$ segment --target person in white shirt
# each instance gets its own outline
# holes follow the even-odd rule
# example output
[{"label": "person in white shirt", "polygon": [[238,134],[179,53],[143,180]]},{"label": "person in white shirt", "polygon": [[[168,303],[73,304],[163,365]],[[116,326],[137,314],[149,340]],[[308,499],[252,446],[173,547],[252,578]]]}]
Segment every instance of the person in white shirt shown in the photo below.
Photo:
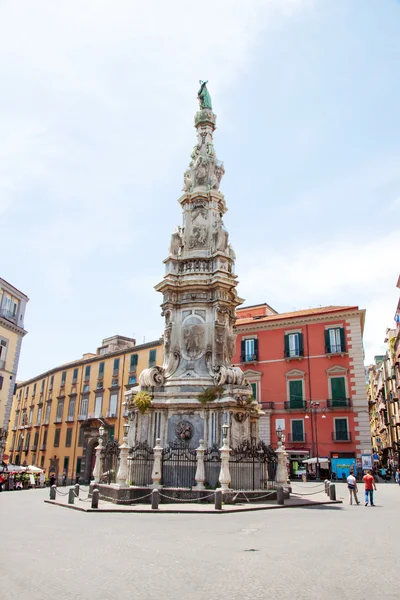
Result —
[{"label": "person in white shirt", "polygon": [[361,504],[360,503],[357,496],[358,490],[356,480],[352,472],[351,472],[347,478],[347,482],[349,493],[349,501],[350,505],[352,505],[353,495],[357,505]]}]

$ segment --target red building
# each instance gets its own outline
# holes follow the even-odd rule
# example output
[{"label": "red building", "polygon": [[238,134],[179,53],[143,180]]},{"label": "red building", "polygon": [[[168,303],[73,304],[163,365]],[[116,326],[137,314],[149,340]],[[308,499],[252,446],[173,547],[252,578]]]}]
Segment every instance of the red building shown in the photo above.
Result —
[{"label": "red building", "polygon": [[330,306],[279,314],[267,304],[237,308],[237,345],[234,363],[243,369],[265,414],[260,418],[260,437],[265,443],[277,444],[276,430],[281,427],[285,435],[285,447],[291,461],[291,474],[295,475],[300,466],[299,461],[305,458],[355,458],[361,460],[361,454],[371,454],[371,445],[362,340],[365,312],[356,306]]}]

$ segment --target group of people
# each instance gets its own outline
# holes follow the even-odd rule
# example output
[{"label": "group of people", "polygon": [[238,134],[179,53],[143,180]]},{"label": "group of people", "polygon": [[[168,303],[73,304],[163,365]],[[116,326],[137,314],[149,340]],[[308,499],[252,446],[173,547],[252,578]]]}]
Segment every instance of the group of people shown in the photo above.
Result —
[{"label": "group of people", "polygon": [[[364,476],[362,480],[364,484],[365,492],[365,506],[368,506],[368,502],[371,506],[375,506],[373,493],[376,489],[375,479],[370,470],[368,470]],[[351,472],[347,478],[347,484],[349,492],[349,502],[351,506],[353,503],[353,498],[357,505],[361,504],[358,498],[358,488],[356,479],[353,472]]]}]

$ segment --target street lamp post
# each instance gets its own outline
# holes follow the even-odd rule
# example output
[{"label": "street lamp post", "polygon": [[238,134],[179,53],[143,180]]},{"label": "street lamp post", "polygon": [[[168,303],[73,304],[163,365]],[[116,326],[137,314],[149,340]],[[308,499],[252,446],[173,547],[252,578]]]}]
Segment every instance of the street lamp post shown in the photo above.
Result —
[{"label": "street lamp post", "polygon": [[[315,429],[315,442],[316,464],[316,480],[320,480],[320,465],[319,460],[318,437],[318,420],[317,415],[320,410],[320,403],[317,401],[309,401],[309,407],[305,412],[309,412],[310,416],[306,413],[305,419],[309,419],[311,416],[311,428],[312,438],[314,441],[314,427]],[[324,409],[322,409],[322,418],[325,419]]]}]

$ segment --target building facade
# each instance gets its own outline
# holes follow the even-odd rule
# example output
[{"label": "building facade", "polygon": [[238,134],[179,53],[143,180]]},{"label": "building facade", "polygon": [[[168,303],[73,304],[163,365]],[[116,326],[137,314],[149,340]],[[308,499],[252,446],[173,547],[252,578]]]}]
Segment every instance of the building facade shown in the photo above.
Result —
[{"label": "building facade", "polygon": [[10,463],[21,464],[32,464],[45,468],[48,475],[54,473],[59,480],[65,472],[68,482],[89,482],[93,470],[99,427],[103,424],[106,439],[116,439],[122,442],[125,417],[124,392],[137,385],[139,374],[143,369],[153,366],[162,359],[163,350],[162,339],[137,346],[134,339],[120,336],[105,339],[95,353],[87,353],[79,360],[57,367],[18,385],[14,399],[10,423],[12,435],[9,435],[7,448]]},{"label": "building facade", "polygon": [[261,403],[264,414],[260,420],[260,437],[267,444],[276,445],[278,426],[284,431],[286,448],[290,461],[292,475],[296,475],[300,460],[307,458],[324,457],[330,460],[351,458],[361,461],[362,454],[371,454],[371,444],[362,341],[365,313],[356,306],[332,306],[279,314],[267,304],[238,308],[236,327],[237,338],[234,362],[244,370],[246,377],[253,387],[253,394]]},{"label": "building facade", "polygon": [[[395,328],[387,328],[384,342],[388,344],[385,355],[375,356],[374,363],[368,367],[368,384],[367,388],[370,417],[371,436],[375,458],[384,467],[391,466],[398,467],[400,463],[400,412],[399,408],[400,396],[400,298],[394,315]],[[400,289],[400,277],[396,285]]]},{"label": "building facade", "polygon": [[9,427],[10,418],[14,393],[16,385],[17,372],[23,336],[27,333],[24,328],[24,320],[26,305],[29,300],[27,296],[14,287],[6,281],[0,278],[0,464],[3,459]]}]

